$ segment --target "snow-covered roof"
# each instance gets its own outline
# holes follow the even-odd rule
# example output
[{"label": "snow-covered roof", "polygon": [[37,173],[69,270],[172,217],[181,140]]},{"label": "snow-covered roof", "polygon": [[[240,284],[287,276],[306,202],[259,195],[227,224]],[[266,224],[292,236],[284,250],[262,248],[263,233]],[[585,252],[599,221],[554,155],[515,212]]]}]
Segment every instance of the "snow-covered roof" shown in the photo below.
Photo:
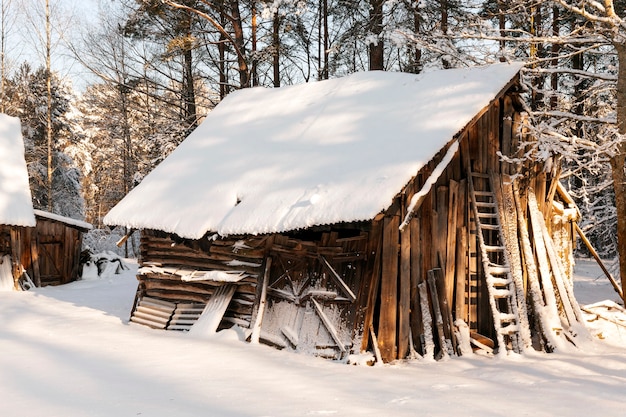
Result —
[{"label": "snow-covered roof", "polygon": [[231,94],[216,107],[187,139],[116,206],[104,217],[105,224],[161,230],[194,239],[201,238],[207,231],[224,235],[273,233],[341,222],[370,220],[390,205],[394,197],[420,169],[480,112],[518,73],[522,64],[496,64],[490,66],[439,71],[419,75],[389,72],[361,72],[343,78],[272,89],[256,88],[241,90]]},{"label": "snow-covered roof", "polygon": [[59,222],[81,229],[90,230],[93,228],[92,224],[83,221],[60,215],[41,210],[35,209],[34,212],[36,216]]},{"label": "snow-covered roof", "polygon": [[0,113],[0,225],[24,226],[31,227],[35,226],[35,222],[27,168],[24,155],[24,146],[19,119]]}]

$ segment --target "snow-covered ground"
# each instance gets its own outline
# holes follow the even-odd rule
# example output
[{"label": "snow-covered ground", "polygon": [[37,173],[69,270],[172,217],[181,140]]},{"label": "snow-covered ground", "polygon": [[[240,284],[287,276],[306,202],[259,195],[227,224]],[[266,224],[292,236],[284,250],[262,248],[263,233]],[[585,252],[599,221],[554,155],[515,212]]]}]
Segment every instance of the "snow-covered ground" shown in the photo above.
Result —
[{"label": "snow-covered ground", "polygon": [[[0,416],[117,416],[177,417],[182,416],[451,416],[623,416],[626,397],[626,328],[601,319],[588,322],[593,339],[582,348],[550,354],[538,353],[491,358],[474,355],[437,362],[414,361],[376,367],[352,366],[326,360],[283,352],[261,345],[251,345],[240,340],[241,336],[236,330],[220,332],[210,339],[194,338],[187,334],[154,330],[127,322],[136,286],[133,269],[109,279],[92,280],[22,292],[0,292]],[[579,300],[583,305],[618,298],[592,261],[578,260],[575,288]],[[621,312],[603,309],[601,313],[619,319]]]}]

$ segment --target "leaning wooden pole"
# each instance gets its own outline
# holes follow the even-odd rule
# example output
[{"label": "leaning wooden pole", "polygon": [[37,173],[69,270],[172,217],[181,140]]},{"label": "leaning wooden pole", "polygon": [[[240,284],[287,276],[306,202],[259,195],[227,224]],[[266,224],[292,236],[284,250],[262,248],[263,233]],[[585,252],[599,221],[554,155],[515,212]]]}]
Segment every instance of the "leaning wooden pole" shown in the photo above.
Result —
[{"label": "leaning wooden pole", "polygon": [[591,243],[577,223],[574,222],[574,227],[576,231],[581,238],[596,261],[611,283],[614,289],[620,297],[623,300],[623,291],[617,282],[612,275],[608,270],[604,264],[596,251],[593,247]]}]

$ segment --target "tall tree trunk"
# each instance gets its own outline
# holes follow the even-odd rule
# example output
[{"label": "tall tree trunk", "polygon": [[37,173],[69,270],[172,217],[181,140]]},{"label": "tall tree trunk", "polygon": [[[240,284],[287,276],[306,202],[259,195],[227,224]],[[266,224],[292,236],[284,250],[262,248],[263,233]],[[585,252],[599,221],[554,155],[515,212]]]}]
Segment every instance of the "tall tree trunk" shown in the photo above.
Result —
[{"label": "tall tree trunk", "polygon": [[256,56],[257,48],[257,32],[258,26],[257,21],[257,17],[256,0],[252,0],[251,3],[252,24],[251,25],[251,49],[252,61],[251,66],[252,86],[258,86],[259,84],[257,69],[258,60]]},{"label": "tall tree trunk", "polygon": [[239,5],[239,0],[230,0],[231,21],[233,27],[235,47],[240,51],[237,53],[238,69],[240,81],[240,87],[245,88],[250,86],[250,82],[249,71],[245,55],[245,44],[244,35]]},{"label": "tall tree trunk", "polygon": [[49,0],[46,0],[45,7],[46,31],[46,63],[47,105],[46,123],[47,143],[47,208],[50,213],[53,209],[53,149],[52,126],[52,85],[51,54],[51,32],[50,9]]},{"label": "tall tree trunk", "polygon": [[195,94],[195,90],[193,72],[193,57],[191,47],[191,45],[185,45],[184,56],[184,67],[183,76],[184,80],[183,93],[186,116],[187,127],[190,131],[197,127],[197,112]]},{"label": "tall tree trunk", "polygon": [[[550,109],[552,110],[556,109],[558,102],[557,94],[558,90],[558,80],[559,82],[558,74],[555,72],[551,74],[551,88],[550,105]],[[558,38],[560,33],[560,12],[559,8],[555,6],[552,10],[552,34],[554,38]],[[553,68],[557,68],[559,62],[558,58],[560,51],[560,44],[555,42],[552,46],[551,54],[552,58],[551,64]]]},{"label": "tall tree trunk", "polygon": [[[617,219],[617,236],[618,240],[620,273],[622,288],[626,288],[626,176],[625,172],[626,154],[626,44],[622,43],[614,43],[617,53],[619,66],[618,70],[617,93],[617,100],[616,111],[617,115],[618,131],[621,136],[619,146],[616,154],[610,158],[614,190]],[[626,304],[626,295],[623,300]]]},{"label": "tall tree trunk", "polygon": [[[442,34],[445,38],[448,34],[448,0],[440,0],[440,10],[441,28]],[[445,56],[442,60],[442,64],[443,68],[447,69],[451,67],[451,64]]]},{"label": "tall tree trunk", "polygon": [[376,40],[369,44],[369,70],[384,70],[384,44],[382,39],[383,25],[383,6],[384,0],[370,0],[370,32]]},{"label": "tall tree trunk", "polygon": [[6,42],[7,32],[7,18],[8,8],[10,4],[10,1],[2,0],[0,7],[0,113],[6,112],[5,95],[6,64],[5,61]]},{"label": "tall tree trunk", "polygon": [[[409,53],[411,57],[408,72],[419,74],[422,70],[422,49],[418,46],[413,47],[409,47],[410,52]],[[421,23],[420,6],[419,2],[416,2],[413,7],[413,30],[416,35],[421,32]]]},{"label": "tall tree trunk", "polygon": [[328,0],[322,0],[322,6],[323,41],[323,49],[324,47],[323,56],[323,62],[322,79],[329,79],[329,39],[328,16]]},{"label": "tall tree trunk", "polygon": [[[220,99],[224,99],[229,92],[228,83],[227,67],[225,62],[226,58],[226,48],[225,44],[227,39],[223,32],[220,32],[220,35],[218,44],[219,64],[219,77]],[[220,23],[223,27],[226,21],[225,12],[222,4],[220,7]]]},{"label": "tall tree trunk", "polygon": [[273,87],[280,87],[280,22],[280,16],[277,10],[274,14],[273,19],[272,44],[273,48],[272,52],[273,68]]}]

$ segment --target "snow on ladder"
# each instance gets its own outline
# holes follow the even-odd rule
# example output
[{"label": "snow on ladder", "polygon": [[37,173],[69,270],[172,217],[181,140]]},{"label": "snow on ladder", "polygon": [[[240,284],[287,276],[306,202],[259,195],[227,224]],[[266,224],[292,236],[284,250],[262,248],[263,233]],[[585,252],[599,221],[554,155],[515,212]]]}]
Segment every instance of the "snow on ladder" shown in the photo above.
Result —
[{"label": "snow on ladder", "polygon": [[469,179],[470,193],[480,249],[483,268],[485,274],[491,308],[499,347],[519,353],[523,350],[523,343],[520,331],[520,317],[518,312],[516,290],[506,249],[502,228],[500,224],[498,206],[490,175],[470,172]]}]

